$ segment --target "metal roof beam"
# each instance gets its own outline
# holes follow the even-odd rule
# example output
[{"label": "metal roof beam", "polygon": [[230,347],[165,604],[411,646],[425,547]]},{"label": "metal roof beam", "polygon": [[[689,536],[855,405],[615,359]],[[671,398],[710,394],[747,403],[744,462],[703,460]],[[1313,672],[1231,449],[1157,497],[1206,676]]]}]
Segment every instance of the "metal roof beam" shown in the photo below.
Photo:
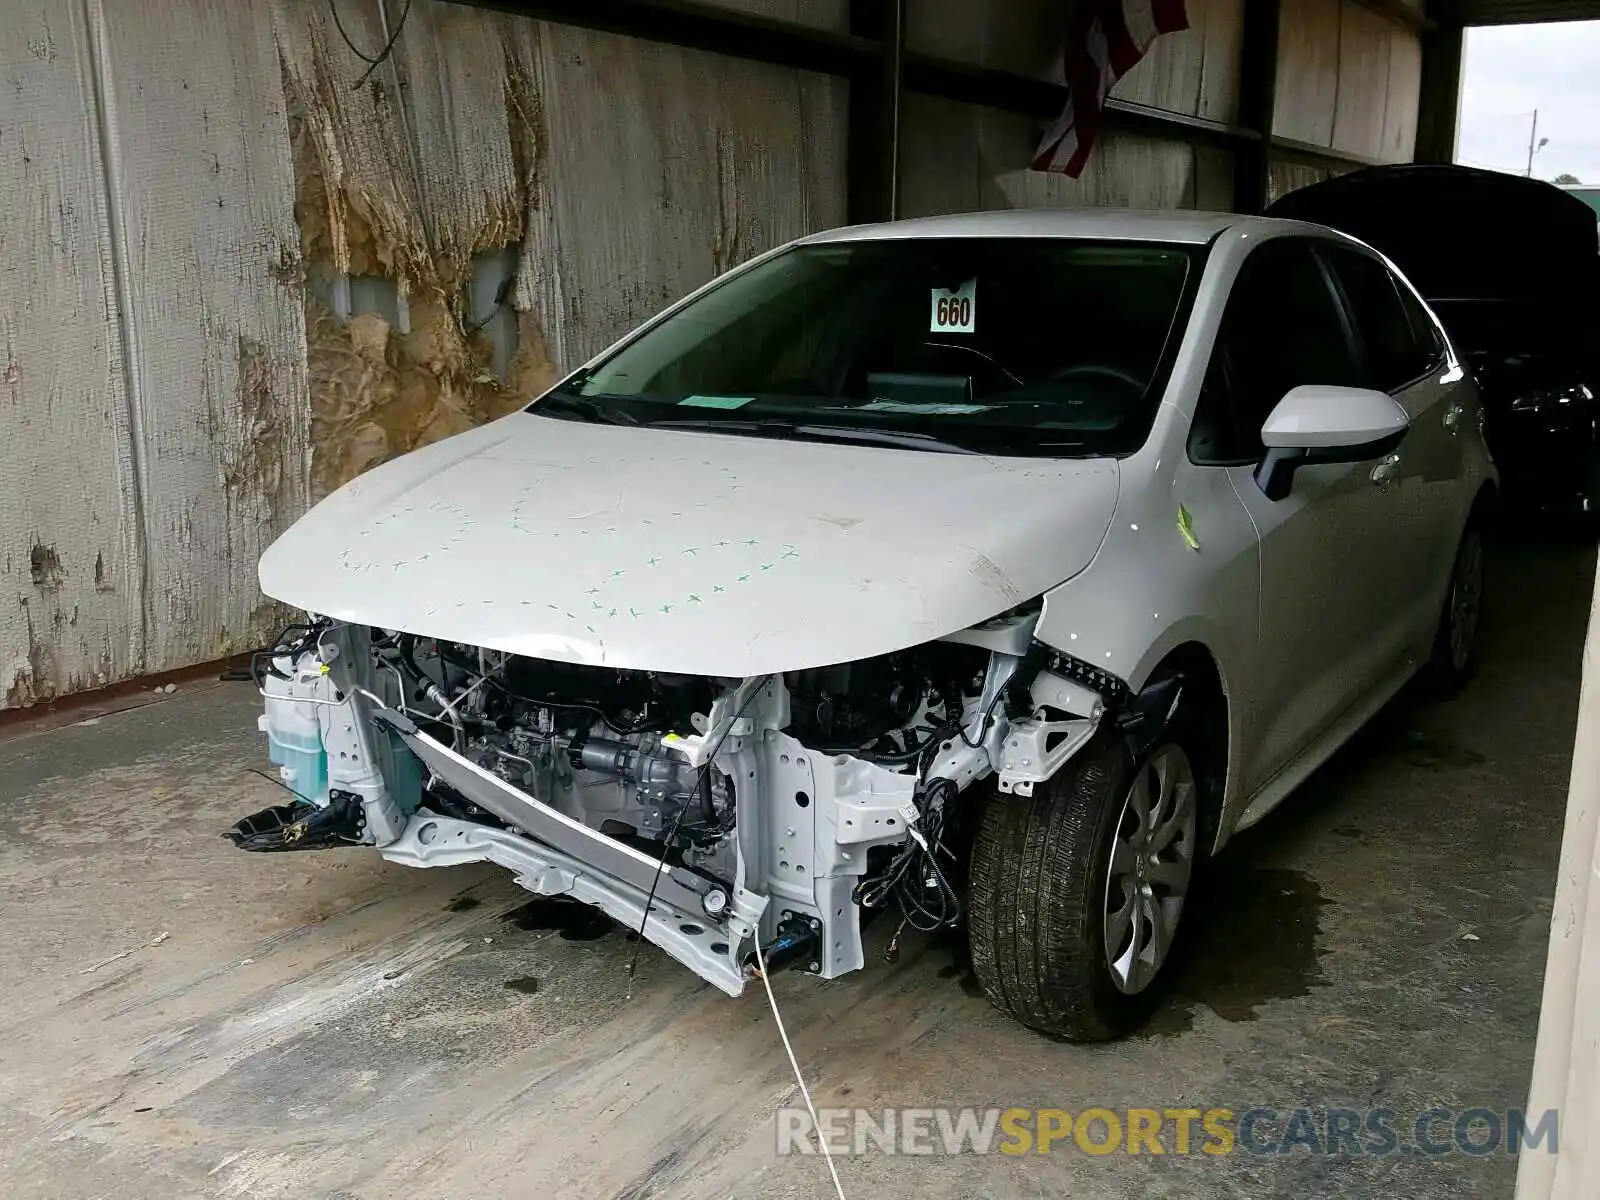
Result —
[{"label": "metal roof beam", "polygon": [[1460,0],[1459,13],[1462,23],[1467,26],[1486,26],[1574,21],[1600,19],[1600,0]]},{"label": "metal roof beam", "polygon": [[1403,0],[1352,0],[1356,4],[1386,18],[1395,24],[1419,34],[1430,32],[1438,26],[1420,7],[1414,7]]},{"label": "metal roof beam", "polygon": [[877,69],[880,47],[874,39],[805,26],[789,21],[753,15],[688,0],[454,0],[459,3],[536,19],[821,73],[848,76]]}]

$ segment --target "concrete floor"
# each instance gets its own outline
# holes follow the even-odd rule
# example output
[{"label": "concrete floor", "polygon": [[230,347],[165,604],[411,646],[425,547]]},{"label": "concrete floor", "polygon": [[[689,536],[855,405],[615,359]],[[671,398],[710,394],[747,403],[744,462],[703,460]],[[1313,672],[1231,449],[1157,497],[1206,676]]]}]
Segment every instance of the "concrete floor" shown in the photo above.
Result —
[{"label": "concrete floor", "polygon": [[[248,769],[264,765],[252,694],[242,685],[190,685],[160,702],[61,729],[10,732],[0,746],[0,1187],[11,1200],[455,1197],[797,1197],[829,1194],[821,1159],[775,1156],[773,1108],[798,1101],[760,989],[729,1002],[647,946],[630,997],[624,969],[634,946],[602,922],[553,922],[502,874],[481,868],[412,872],[363,851],[244,857],[216,835],[238,815],[276,801],[275,789]],[[1587,548],[1502,546],[1495,559],[1479,677],[1452,702],[1398,701],[1279,812],[1229,850],[1172,994],[1148,1031],[1122,1044],[1087,1049],[1049,1043],[1009,1023],[974,994],[950,948],[909,942],[901,959],[825,985],[791,974],[776,983],[792,1036],[820,1103],[860,1106],[1273,1107],[1503,1108],[1522,1104],[1531,1061],[1593,563]],[[1509,1196],[1516,1166],[1511,1157],[1087,1156],[1069,1147],[1046,1157],[864,1157],[840,1164],[851,1197]]]}]

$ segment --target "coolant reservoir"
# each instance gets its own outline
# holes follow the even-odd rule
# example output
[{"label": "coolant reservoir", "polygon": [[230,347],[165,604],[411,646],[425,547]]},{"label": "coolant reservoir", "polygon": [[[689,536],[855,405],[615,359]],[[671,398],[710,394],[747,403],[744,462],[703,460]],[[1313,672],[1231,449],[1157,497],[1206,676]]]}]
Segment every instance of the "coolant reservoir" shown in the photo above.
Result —
[{"label": "coolant reservoir", "polygon": [[286,656],[274,659],[274,667],[291,677],[287,680],[269,672],[264,679],[264,713],[258,720],[258,728],[268,735],[270,762],[277,766],[283,783],[298,796],[319,806],[328,805],[328,761],[319,721],[319,705],[305,701],[331,699],[331,688],[315,655],[303,654],[296,663]]}]

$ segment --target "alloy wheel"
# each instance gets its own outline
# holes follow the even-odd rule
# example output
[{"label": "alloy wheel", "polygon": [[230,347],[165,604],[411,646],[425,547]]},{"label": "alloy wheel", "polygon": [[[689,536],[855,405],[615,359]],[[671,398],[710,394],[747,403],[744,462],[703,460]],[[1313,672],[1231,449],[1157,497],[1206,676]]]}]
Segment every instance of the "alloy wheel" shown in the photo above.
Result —
[{"label": "alloy wheel", "polygon": [[1125,797],[1113,839],[1107,879],[1104,922],[1105,957],[1116,987],[1127,995],[1141,992],[1152,982],[1167,959],[1190,886],[1197,847],[1197,791],[1190,761],[1180,745],[1162,744],[1137,771]]}]

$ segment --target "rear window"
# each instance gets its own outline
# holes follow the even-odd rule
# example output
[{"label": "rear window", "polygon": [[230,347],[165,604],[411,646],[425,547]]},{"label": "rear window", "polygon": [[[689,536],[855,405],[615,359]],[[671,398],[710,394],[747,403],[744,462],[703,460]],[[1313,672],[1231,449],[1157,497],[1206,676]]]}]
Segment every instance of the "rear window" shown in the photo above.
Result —
[{"label": "rear window", "polygon": [[559,396],[582,398],[591,414],[605,405],[629,422],[708,425],[782,435],[786,425],[911,431],[969,448],[998,453],[1088,455],[1126,453],[1138,448],[1148,434],[1187,314],[1202,248],[1164,244],[1050,239],[965,238],[863,241],[796,247],[727,279],[537,405],[550,415],[574,415]]}]

